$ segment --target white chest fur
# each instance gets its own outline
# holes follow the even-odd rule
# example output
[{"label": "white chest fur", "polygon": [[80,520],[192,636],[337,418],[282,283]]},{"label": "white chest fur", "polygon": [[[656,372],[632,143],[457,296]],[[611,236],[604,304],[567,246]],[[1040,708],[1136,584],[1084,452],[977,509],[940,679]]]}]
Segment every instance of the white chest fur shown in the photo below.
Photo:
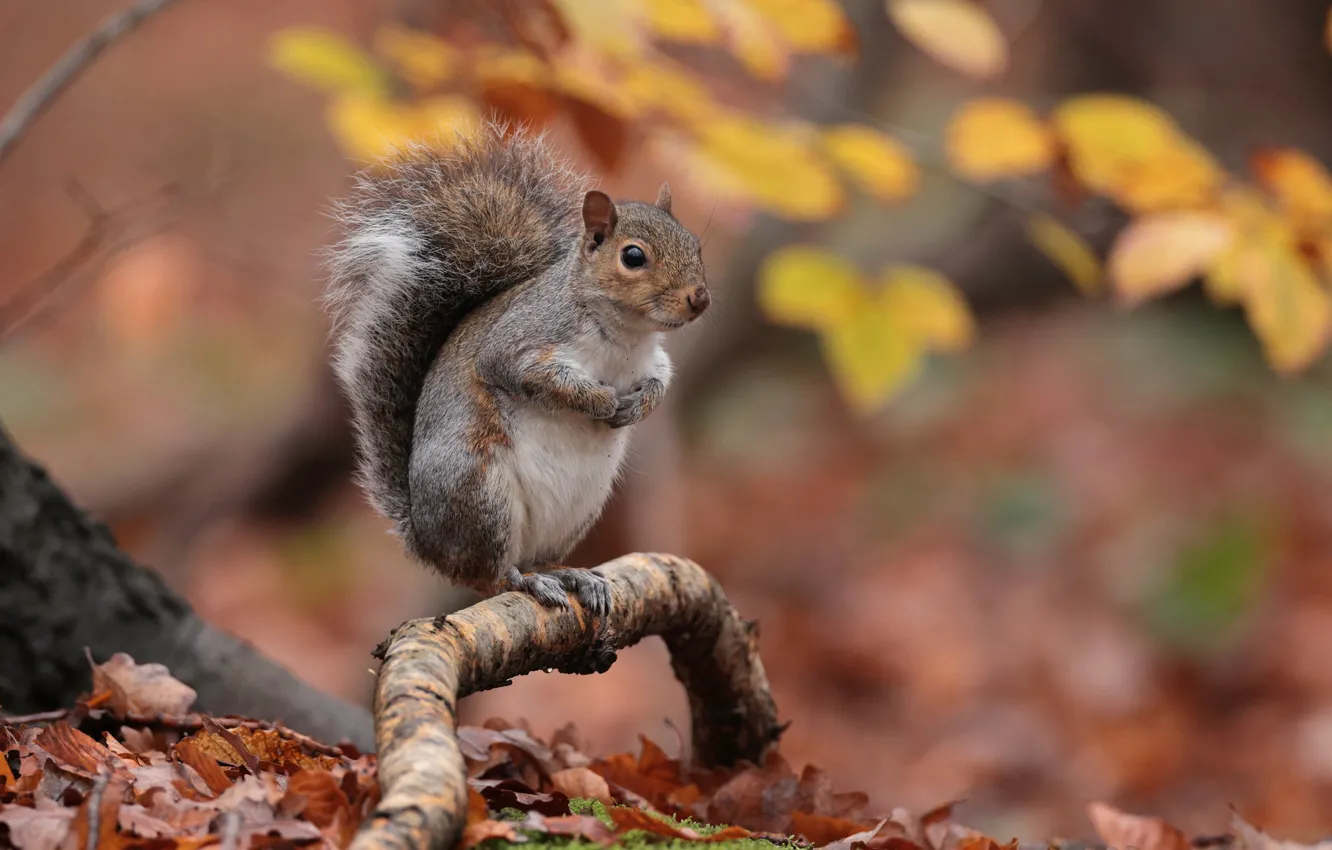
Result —
[{"label": "white chest fur", "polygon": [[[526,405],[519,410],[513,423],[514,471],[522,514],[516,559],[521,567],[542,566],[549,560],[563,558],[585,528],[596,519],[610,495],[624,459],[631,428],[611,429],[605,424],[571,412],[552,413]],[[608,346],[599,335],[581,338],[560,352],[561,357],[581,368],[591,378],[614,386],[619,393],[625,393],[665,361],[658,334],[651,334],[624,346]]]}]

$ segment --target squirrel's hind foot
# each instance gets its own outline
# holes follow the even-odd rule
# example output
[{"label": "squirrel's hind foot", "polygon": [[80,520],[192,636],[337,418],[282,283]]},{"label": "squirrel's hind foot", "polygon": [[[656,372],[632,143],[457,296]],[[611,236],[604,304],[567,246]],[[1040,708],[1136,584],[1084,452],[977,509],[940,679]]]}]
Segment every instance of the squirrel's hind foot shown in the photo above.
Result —
[{"label": "squirrel's hind foot", "polygon": [[551,608],[569,608],[568,593],[573,593],[588,612],[594,616],[604,616],[609,613],[611,605],[610,583],[604,576],[591,570],[576,568],[562,567],[530,573],[522,573],[516,568],[512,568],[501,584],[501,590],[512,590],[526,593],[532,596],[543,606]]},{"label": "squirrel's hind foot", "polygon": [[611,593],[609,580],[593,570],[574,568],[561,568],[545,573],[556,577],[564,588],[575,595],[589,613],[596,617],[605,617],[611,609]]}]

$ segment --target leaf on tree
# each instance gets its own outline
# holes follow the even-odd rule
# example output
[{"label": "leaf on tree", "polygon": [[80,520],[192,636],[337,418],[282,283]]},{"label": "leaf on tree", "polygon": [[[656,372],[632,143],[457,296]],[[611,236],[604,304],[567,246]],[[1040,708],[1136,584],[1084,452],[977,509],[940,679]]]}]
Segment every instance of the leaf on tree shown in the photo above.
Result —
[{"label": "leaf on tree", "polygon": [[1054,164],[1056,153],[1055,139],[1050,129],[1026,103],[1010,98],[978,98],[966,102],[953,114],[945,133],[945,153],[952,168],[963,178],[979,182],[984,182],[1033,174],[1046,170]]},{"label": "leaf on tree", "polygon": [[1306,153],[1292,148],[1268,148],[1257,149],[1250,157],[1250,167],[1260,184],[1275,196],[1296,224],[1315,227],[1325,226],[1332,221],[1332,176],[1318,160]]},{"label": "leaf on tree", "polygon": [[721,41],[722,33],[705,0],[655,0],[644,5],[645,23],[654,34],[663,40],[700,45],[717,45]]},{"label": "leaf on tree", "polygon": [[304,83],[329,93],[342,94],[351,92],[378,93],[383,89],[385,78],[383,72],[365,52],[342,36],[325,29],[299,27],[283,30],[274,35],[269,44],[268,63],[278,70]]},{"label": "leaf on tree", "polygon": [[1008,66],[1008,49],[1006,40],[996,23],[983,6],[970,0],[887,0],[887,9],[890,19],[905,38],[941,64],[973,78],[990,79],[1002,73]]},{"label": "leaf on tree", "polygon": [[862,189],[878,199],[891,202],[906,199],[916,192],[920,182],[920,174],[908,148],[900,142],[869,127],[856,124],[845,124],[824,128],[822,132],[823,145],[834,162]]},{"label": "leaf on tree", "polygon": [[866,283],[856,267],[840,255],[822,248],[796,245],[778,249],[765,259],[759,273],[757,297],[759,306],[766,318],[780,324],[813,329],[832,329],[866,309],[868,302]]},{"label": "leaf on tree", "polygon": [[1108,275],[1123,303],[1134,304],[1174,291],[1200,275],[1226,250],[1235,237],[1233,225],[1224,217],[1215,213],[1193,212],[1177,212],[1151,215],[1133,221],[1118,236],[1110,251],[1107,263]]},{"label": "leaf on tree", "polygon": [[1029,240],[1085,294],[1094,295],[1101,291],[1103,284],[1103,271],[1098,257],[1082,237],[1056,219],[1044,214],[1035,214],[1026,221],[1025,228]]}]

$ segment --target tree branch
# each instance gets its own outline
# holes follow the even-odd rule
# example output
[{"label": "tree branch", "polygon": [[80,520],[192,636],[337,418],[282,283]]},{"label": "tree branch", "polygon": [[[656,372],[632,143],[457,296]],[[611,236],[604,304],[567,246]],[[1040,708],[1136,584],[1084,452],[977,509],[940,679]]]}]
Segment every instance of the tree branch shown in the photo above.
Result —
[{"label": "tree branch", "polygon": [[128,8],[108,16],[97,28],[69,48],[51,68],[22,94],[0,122],[0,164],[6,159],[26,131],[92,63],[109,46],[138,27],[151,16],[178,1],[176,0],[140,0]]},{"label": "tree branch", "polygon": [[595,622],[578,606],[562,610],[546,609],[526,594],[506,593],[445,617],[407,621],[386,640],[376,696],[376,732],[382,801],[353,844],[354,850],[451,846],[461,833],[467,814],[466,766],[456,737],[456,705],[463,696],[505,684],[513,677],[541,669],[581,672],[607,669],[616,651],[653,634],[663,637],[671,653],[673,670],[690,698],[693,761],[702,766],[730,766],[742,761],[758,763],[782,732],[758,651],[755,624],[741,620],[716,581],[696,564],[673,556],[640,554],[622,557],[599,568],[612,584],[613,609],[603,622]]}]

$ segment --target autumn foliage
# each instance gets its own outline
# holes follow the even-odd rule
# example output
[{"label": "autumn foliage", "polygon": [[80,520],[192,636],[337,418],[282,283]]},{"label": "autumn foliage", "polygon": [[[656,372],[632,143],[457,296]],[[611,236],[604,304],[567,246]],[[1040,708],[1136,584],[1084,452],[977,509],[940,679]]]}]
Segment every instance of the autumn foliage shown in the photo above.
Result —
[{"label": "autumn foliage", "polygon": [[[8,720],[0,728],[5,758],[0,760],[0,847],[33,850],[64,848],[347,847],[380,800],[373,756],[313,741],[275,724],[240,718],[212,718],[189,712],[192,693],[159,665],[138,665],[125,655],[93,668],[94,691],[73,709]],[[643,737],[640,752],[593,758],[581,752],[574,727],[561,728],[547,744],[521,726],[494,719],[484,726],[459,729],[459,740],[468,770],[469,813],[461,846],[574,839],[601,845],[672,840],[709,845],[742,841],[829,850],[995,850],[1018,847],[1015,840],[997,840],[957,823],[951,803],[917,814],[902,809],[872,815],[866,794],[834,791],[829,775],[811,765],[798,772],[774,751],[763,763],[724,770],[699,770]],[[1137,817],[1097,802],[1087,809],[1092,824],[1108,847],[1141,850],[1183,850],[1200,845],[1160,819]],[[1250,850],[1302,850],[1304,845],[1276,842],[1235,814],[1228,835],[1206,839],[1205,845]]]},{"label": "autumn foliage", "polygon": [[[856,62],[859,38],[835,0],[624,0],[520,0],[501,4],[463,3],[432,31],[386,25],[368,51],[324,31],[298,28],[278,34],[271,47],[275,66],[326,93],[328,125],[352,159],[367,161],[412,138],[448,139],[488,112],[541,126],[566,121],[601,168],[615,170],[631,146],[641,146],[703,194],[741,213],[756,212],[794,221],[822,221],[842,215],[852,192],[892,205],[915,195],[934,152],[956,178],[999,196],[1018,183],[1044,183],[1055,199],[1053,209],[1029,212],[1028,236],[1086,294],[1109,290],[1122,305],[1136,306],[1201,280],[1216,305],[1241,307],[1275,371],[1297,374],[1325,351],[1332,326],[1332,175],[1308,153],[1283,147],[1253,151],[1246,174],[1231,173],[1159,107],[1131,96],[1094,92],[1072,96],[1045,111],[1011,98],[978,97],[960,102],[935,150],[918,150],[873,122],[821,125],[783,113],[777,95],[802,59]],[[854,408],[872,411],[908,384],[929,352],[959,350],[970,338],[968,307],[939,273],[913,267],[855,271],[849,260],[811,244],[772,256],[760,281],[760,302],[770,320],[816,332],[837,385]],[[885,0],[887,18],[909,42],[959,76],[983,82],[1001,77],[1010,64],[1007,36],[982,3],[974,0]],[[1128,218],[1103,260],[1061,217],[1097,200],[1110,203]],[[700,74],[681,56],[699,50],[722,54],[733,62],[731,74]]]}]

